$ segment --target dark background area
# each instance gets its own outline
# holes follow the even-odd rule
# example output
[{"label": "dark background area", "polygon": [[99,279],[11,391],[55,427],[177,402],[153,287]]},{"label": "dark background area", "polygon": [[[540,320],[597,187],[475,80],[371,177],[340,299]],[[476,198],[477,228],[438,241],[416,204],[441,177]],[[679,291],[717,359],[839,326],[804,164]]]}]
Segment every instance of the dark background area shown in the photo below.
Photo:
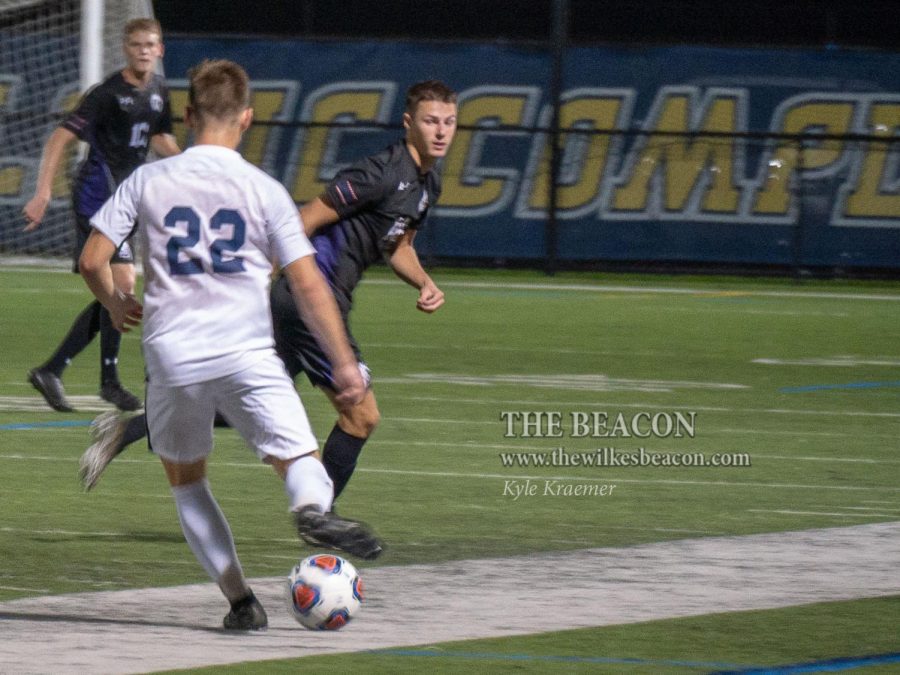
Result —
[{"label": "dark background area", "polygon": [[[746,46],[861,47],[895,51],[900,49],[900,0],[787,0],[779,2],[772,0],[623,0],[608,2],[601,0],[568,0],[568,38],[574,43],[676,44],[681,43]],[[207,0],[154,0],[154,9],[167,33],[223,33],[312,37],[465,40],[550,40],[556,0],[271,0],[222,2]]]}]

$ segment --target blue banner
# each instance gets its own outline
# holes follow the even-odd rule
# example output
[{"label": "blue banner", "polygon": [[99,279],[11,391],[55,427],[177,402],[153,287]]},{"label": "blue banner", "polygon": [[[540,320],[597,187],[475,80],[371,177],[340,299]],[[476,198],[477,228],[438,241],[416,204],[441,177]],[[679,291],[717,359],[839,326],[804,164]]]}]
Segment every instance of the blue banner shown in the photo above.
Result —
[{"label": "blue banner", "polygon": [[[687,47],[580,47],[570,49],[565,58],[561,110],[561,159],[555,248],[560,261],[651,261],[753,265],[800,265],[857,268],[900,268],[900,54],[834,50],[730,49]],[[257,124],[246,136],[241,152],[284,183],[298,203],[314,198],[341,165],[378,150],[401,135],[405,88],[420,79],[440,78],[459,91],[459,131],[442,168],[444,191],[429,228],[416,240],[421,252],[444,258],[530,260],[546,257],[548,192],[551,56],[546,49],[497,44],[358,42],[169,37],[164,62],[177,115],[184,109],[188,68],[205,58],[230,58],[244,65],[253,80]],[[182,143],[190,142],[184,129],[177,129]],[[346,127],[350,123],[371,122],[371,127]]]}]

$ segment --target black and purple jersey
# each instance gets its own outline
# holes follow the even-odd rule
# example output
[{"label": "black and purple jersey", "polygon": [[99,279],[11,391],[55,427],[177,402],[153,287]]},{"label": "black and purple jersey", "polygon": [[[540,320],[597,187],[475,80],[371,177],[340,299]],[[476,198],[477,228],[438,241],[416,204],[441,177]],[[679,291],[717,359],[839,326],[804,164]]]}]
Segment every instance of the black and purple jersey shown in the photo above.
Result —
[{"label": "black and purple jersey", "polygon": [[147,86],[142,89],[127,83],[121,72],[117,72],[87,92],[74,110],[61,125],[89,145],[88,156],[82,164],[73,186],[73,200],[76,213],[83,216],[92,216],[130,173],[145,162],[151,137],[158,133],[172,133],[172,122],[168,91],[163,77],[155,73]]},{"label": "black and purple jersey", "polygon": [[391,255],[406,230],[419,228],[425,220],[430,207],[437,202],[441,189],[439,176],[434,170],[421,174],[404,141],[400,140],[377,154],[367,157],[340,171],[326,188],[327,198],[339,215],[340,221],[319,230],[311,237],[319,267],[333,288],[340,309],[346,314],[350,310],[353,292],[364,272],[371,264]]}]

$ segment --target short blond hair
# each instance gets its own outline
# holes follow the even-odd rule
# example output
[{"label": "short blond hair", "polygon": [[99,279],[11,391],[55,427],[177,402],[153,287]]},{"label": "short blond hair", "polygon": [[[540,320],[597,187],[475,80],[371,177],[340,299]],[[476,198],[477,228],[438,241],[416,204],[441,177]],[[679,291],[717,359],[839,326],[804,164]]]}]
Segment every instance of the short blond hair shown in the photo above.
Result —
[{"label": "short blond hair", "polygon": [[211,60],[207,58],[189,71],[189,81],[188,102],[201,125],[210,117],[223,122],[235,119],[250,106],[250,84],[248,75],[242,67],[233,61],[222,59]]},{"label": "short blond hair", "polygon": [[123,31],[123,39],[126,40],[135,32],[144,31],[157,34],[162,40],[162,30],[160,22],[154,18],[150,17],[136,18],[129,21],[125,24]]}]

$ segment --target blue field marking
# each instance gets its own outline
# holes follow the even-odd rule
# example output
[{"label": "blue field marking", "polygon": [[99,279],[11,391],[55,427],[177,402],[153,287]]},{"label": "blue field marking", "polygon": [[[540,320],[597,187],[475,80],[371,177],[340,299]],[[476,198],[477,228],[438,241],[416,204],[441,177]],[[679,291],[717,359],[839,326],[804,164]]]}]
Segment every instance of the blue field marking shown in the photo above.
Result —
[{"label": "blue field marking", "polygon": [[[472,659],[481,660],[519,661],[597,664],[623,664],[652,666],[687,667],[706,670],[711,669],[737,669],[746,668],[746,665],[712,662],[608,657],[588,657],[553,655],[542,655],[443,651],[423,649],[387,649],[383,650],[368,650],[368,654],[377,655],[415,657]],[[745,672],[741,670],[736,672]]]},{"label": "blue field marking", "polygon": [[802,393],[827,390],[866,389],[900,387],[900,381],[892,381],[880,382],[865,381],[861,382],[856,382],[840,384],[832,384],[814,385],[795,387],[786,387],[779,389],[779,393]]},{"label": "blue field marking", "polygon": [[792,675],[796,673],[807,673],[836,672],[865,667],[896,663],[900,663],[900,652],[858,657],[844,657],[790,665],[720,671],[711,675]]},{"label": "blue field marking", "polygon": [[0,425],[0,430],[34,430],[48,428],[58,428],[81,427],[91,426],[91,420],[68,420],[66,421],[56,421],[29,423],[13,423]]}]

